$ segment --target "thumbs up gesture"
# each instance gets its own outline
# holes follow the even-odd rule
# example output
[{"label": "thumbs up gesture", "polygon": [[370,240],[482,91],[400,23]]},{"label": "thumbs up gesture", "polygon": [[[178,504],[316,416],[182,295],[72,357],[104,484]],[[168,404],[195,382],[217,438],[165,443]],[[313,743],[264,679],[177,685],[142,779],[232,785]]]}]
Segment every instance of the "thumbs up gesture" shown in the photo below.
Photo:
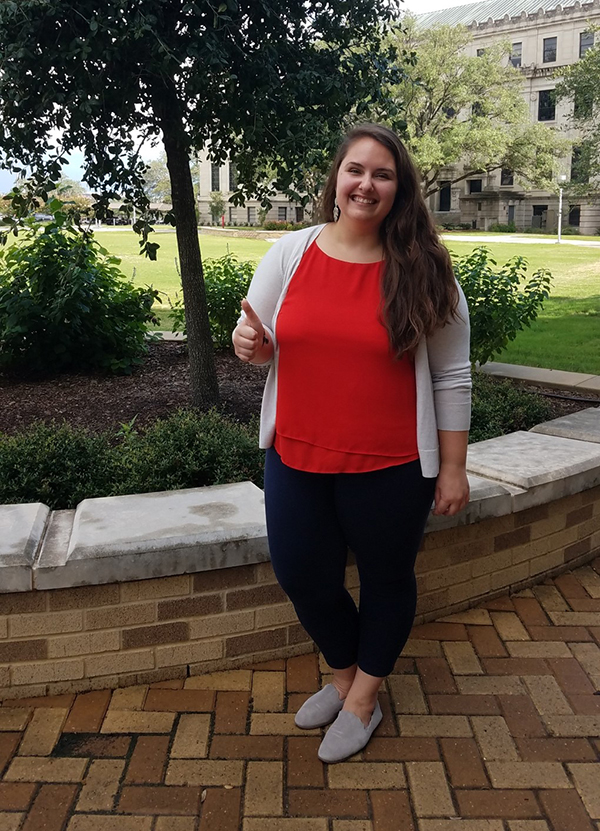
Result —
[{"label": "thumbs up gesture", "polygon": [[235,329],[232,336],[235,354],[244,362],[252,362],[256,357],[265,342],[265,331],[260,319],[246,298],[241,303],[242,310],[245,314],[245,318]]}]

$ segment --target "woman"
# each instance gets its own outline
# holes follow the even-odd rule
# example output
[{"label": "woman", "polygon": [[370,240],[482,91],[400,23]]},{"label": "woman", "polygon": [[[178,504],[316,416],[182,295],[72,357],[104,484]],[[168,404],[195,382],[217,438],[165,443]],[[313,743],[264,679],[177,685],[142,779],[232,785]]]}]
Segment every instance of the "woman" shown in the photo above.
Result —
[{"label": "woman", "polygon": [[[290,234],[275,243],[257,268],[232,339],[238,358],[256,364],[270,363],[261,412],[260,446],[266,448],[265,493],[268,539],[275,575],[293,603],[301,623],[316,642],[333,671],[333,681],[305,702],[295,717],[298,726],[309,729],[335,721],[324,738],[318,753],[322,761],[337,762],[364,748],[382,717],[376,693],[392,669],[409,635],[416,608],[415,560],[433,499],[434,514],[451,516],[466,506],[470,492],[465,468],[470,409],[470,378],[468,312],[463,295],[454,278],[449,256],[438,238],[421,193],[418,175],[404,146],[393,132],[381,125],[360,124],[349,133],[337,153],[323,195],[323,224]],[[343,585],[348,546],[354,551],[361,583],[359,610]]]}]

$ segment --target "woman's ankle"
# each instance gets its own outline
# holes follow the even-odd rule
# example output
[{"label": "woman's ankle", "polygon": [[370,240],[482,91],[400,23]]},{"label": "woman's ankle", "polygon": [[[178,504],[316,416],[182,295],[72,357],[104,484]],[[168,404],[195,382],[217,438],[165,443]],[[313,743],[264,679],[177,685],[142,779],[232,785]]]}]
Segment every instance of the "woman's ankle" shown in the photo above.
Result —
[{"label": "woman's ankle", "polygon": [[340,700],[344,700],[346,697],[353,684],[356,672],[356,666],[341,670],[334,670],[333,674],[332,683],[338,693]]}]

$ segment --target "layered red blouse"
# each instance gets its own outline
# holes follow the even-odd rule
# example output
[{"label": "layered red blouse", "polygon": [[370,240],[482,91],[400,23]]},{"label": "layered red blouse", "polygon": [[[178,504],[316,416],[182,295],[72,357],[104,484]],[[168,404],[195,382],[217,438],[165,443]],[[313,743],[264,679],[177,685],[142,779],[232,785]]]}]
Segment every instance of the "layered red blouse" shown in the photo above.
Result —
[{"label": "layered red blouse", "polygon": [[417,460],[415,371],[413,360],[405,355],[397,361],[390,348],[388,335],[380,316],[381,295],[380,290],[381,262],[363,264],[341,261],[326,255],[314,241],[306,251],[291,281],[276,322],[279,353],[275,448],[286,465],[303,471],[329,473],[370,471]]}]

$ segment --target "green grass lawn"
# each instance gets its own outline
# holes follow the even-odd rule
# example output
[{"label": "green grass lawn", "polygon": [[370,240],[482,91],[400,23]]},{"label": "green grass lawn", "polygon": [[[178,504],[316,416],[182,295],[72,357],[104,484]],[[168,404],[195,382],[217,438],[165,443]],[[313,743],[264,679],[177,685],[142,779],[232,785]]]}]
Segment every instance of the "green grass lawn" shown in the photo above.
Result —
[{"label": "green grass lawn", "polygon": [[[479,243],[476,236],[471,243],[446,238],[446,245],[452,253],[459,256],[467,253],[479,244],[486,244],[499,264],[517,255],[523,255],[529,263],[528,273],[543,267],[549,269],[555,277],[551,295],[535,323],[517,336],[516,340],[496,360],[510,363],[600,374],[600,249],[571,246],[558,246],[553,243],[522,246],[505,242]],[[98,233],[98,239],[107,249],[121,257],[124,273],[131,277],[135,271],[134,282],[139,285],[152,284],[166,294],[160,311],[162,320],[160,328],[169,329],[167,293],[173,296],[179,289],[179,279],[176,266],[177,252],[174,232],[156,233],[155,240],[161,244],[157,261],[153,262],[139,256],[137,237],[132,231],[123,230]],[[240,258],[258,262],[271,245],[263,240],[225,237],[203,233],[199,236],[203,258],[219,257],[230,250]]]},{"label": "green grass lawn", "polygon": [[[523,247],[509,243],[491,243],[487,246],[499,264],[518,254],[524,256],[528,263],[528,274],[545,267],[555,276],[550,297],[531,328],[525,329],[496,360],[503,362],[594,374],[600,374],[600,249],[542,244]],[[452,254],[463,255],[471,251],[476,244],[446,240],[447,245]]]},{"label": "green grass lawn", "polygon": [[[121,268],[126,277],[132,277],[135,284],[141,286],[150,285],[164,293],[163,308],[168,309],[167,293],[174,298],[176,292],[180,292],[180,280],[178,272],[178,258],[175,231],[160,232],[152,235],[152,241],[160,244],[156,262],[139,255],[139,237],[129,229],[114,231],[102,231],[95,236],[102,246],[121,259]],[[250,260],[258,263],[272,244],[262,240],[228,237],[200,233],[201,252],[203,259],[218,258],[230,251],[234,252],[240,260]]]}]

